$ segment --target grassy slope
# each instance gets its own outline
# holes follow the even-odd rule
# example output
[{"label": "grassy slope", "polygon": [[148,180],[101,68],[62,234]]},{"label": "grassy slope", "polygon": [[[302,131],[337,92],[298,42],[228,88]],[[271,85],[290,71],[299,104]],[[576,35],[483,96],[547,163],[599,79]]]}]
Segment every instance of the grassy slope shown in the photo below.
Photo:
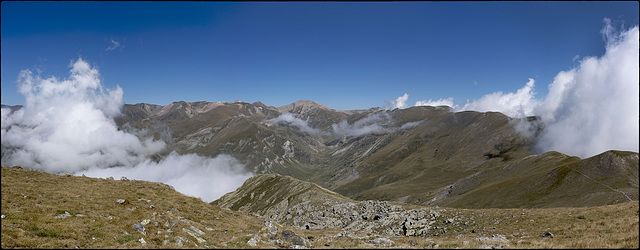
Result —
[{"label": "grassy slope", "polygon": [[[1,238],[1,248],[178,248],[177,242],[178,236],[190,240],[183,243],[183,248],[249,248],[247,241],[263,226],[262,219],[243,213],[220,209],[195,198],[179,194],[167,185],[142,181],[124,181],[49,174],[33,170],[2,167],[2,201],[1,213],[7,217],[2,219]],[[476,248],[489,243],[475,240],[480,237],[503,233],[510,242],[501,244],[506,247],[517,248],[638,248],[638,201],[606,206],[583,208],[511,209],[463,209],[439,208],[440,213],[449,216],[455,216],[474,222],[467,224],[453,223],[447,232],[436,238],[389,237],[395,242],[394,246],[410,246],[409,241],[415,241],[415,248],[426,248],[437,244],[441,248]],[[321,230],[298,230],[278,225],[280,231],[290,229],[304,238],[312,236],[311,247],[316,248],[376,248],[368,241],[380,236],[353,232],[362,239],[341,238],[335,237],[341,229]],[[181,229],[195,227],[205,232],[202,237],[207,243],[201,244]],[[133,224],[141,222],[145,219],[149,219],[145,236],[131,228]],[[60,219],[54,217],[65,211],[77,216]],[[539,234],[549,231],[554,234],[555,238],[539,238]],[[166,233],[165,221],[175,225],[172,233]],[[259,242],[257,247],[267,248],[275,246]],[[120,205],[115,199],[126,199],[127,203]],[[143,237],[147,243],[143,245],[139,241]],[[165,240],[169,240],[166,245],[161,244]]]},{"label": "grassy slope", "polygon": [[[246,235],[256,233],[262,226],[262,220],[257,217],[212,206],[197,198],[182,195],[166,184],[132,180],[128,181],[112,180],[73,176],[55,175],[31,170],[2,167],[2,214],[7,216],[2,221],[2,248],[159,248],[179,248],[177,237],[187,238],[190,242],[183,242],[182,248],[207,247],[217,248],[226,247],[247,247]],[[207,242],[202,244],[181,229],[195,227],[205,232],[203,238]],[[145,235],[135,230],[132,226],[137,223],[141,223],[145,219],[150,219],[149,224],[145,225]],[[75,216],[60,219],[54,217],[66,211]],[[174,223],[173,232],[168,233],[164,222]],[[127,202],[122,206],[115,201],[123,198]],[[147,243],[143,246],[138,240],[143,237]]]},{"label": "grassy slope", "polygon": [[[638,201],[612,205],[589,207],[565,207],[524,209],[520,208],[504,209],[478,209],[430,208],[449,218],[455,218],[455,222],[445,226],[447,231],[442,231],[440,235],[430,238],[392,237],[397,242],[407,242],[412,239],[418,243],[417,248],[428,247],[431,240],[442,247],[449,248],[478,248],[481,244],[489,245],[495,243],[483,242],[475,239],[485,236],[490,237],[496,234],[504,234],[510,243],[496,242],[511,248],[638,248]],[[226,195],[212,204],[225,206],[251,213],[262,214],[281,201],[288,200],[289,207],[296,203],[323,202],[328,203],[353,201],[345,197],[325,191],[315,184],[277,175],[259,175],[249,179],[240,189]],[[310,230],[306,234],[319,238],[324,237],[330,230]],[[340,247],[369,247],[354,241],[349,243],[342,242]],[[545,232],[552,232],[555,238],[549,239],[538,236]],[[404,204],[405,209],[419,208],[421,206]],[[462,242],[469,241],[468,245]]]}]

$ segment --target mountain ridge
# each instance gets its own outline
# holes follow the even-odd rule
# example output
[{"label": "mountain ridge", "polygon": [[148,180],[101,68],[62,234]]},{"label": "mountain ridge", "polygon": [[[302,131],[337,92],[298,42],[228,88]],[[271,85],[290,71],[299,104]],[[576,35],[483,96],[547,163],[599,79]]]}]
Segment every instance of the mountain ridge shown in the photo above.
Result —
[{"label": "mountain ridge", "polygon": [[[146,131],[148,136],[165,141],[168,147],[154,159],[160,159],[173,150],[181,154],[195,153],[202,156],[213,157],[222,154],[228,154],[240,160],[246,170],[256,174],[279,174],[314,183],[352,199],[361,200],[384,200],[423,205],[442,205],[464,207],[480,206],[450,195],[481,191],[476,189],[484,184],[478,177],[499,176],[493,179],[512,183],[517,180],[504,175],[520,176],[516,174],[530,166],[548,170],[560,166],[569,157],[551,153],[532,156],[535,136],[543,128],[536,117],[512,118],[497,112],[480,112],[472,111],[452,112],[449,107],[420,106],[403,109],[384,110],[376,108],[366,110],[338,111],[309,100],[302,100],[280,107],[267,106],[260,102],[176,102],[163,106],[141,103],[123,105],[123,115],[115,119],[117,126],[126,131]],[[637,161],[621,161],[612,156],[607,166],[624,166],[620,175],[637,176]],[[543,205],[521,201],[509,205],[494,199],[480,207],[537,206]],[[595,169],[604,163],[594,160],[579,166],[571,165],[571,169],[584,169],[599,174]],[[533,136],[524,135],[515,128],[515,124],[525,124],[534,130]],[[623,180],[615,171],[609,171],[608,179]],[[637,188],[637,184],[628,182],[620,188]],[[602,204],[606,199],[597,198],[593,205]],[[3,158],[12,151],[3,147]],[[578,173],[567,168],[559,173]],[[505,184],[504,187],[518,187]]]}]

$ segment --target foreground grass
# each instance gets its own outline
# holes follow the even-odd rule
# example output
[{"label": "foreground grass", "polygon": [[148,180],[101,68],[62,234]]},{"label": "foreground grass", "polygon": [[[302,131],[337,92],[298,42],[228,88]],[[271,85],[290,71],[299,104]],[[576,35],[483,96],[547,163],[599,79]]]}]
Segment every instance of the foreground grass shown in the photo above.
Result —
[{"label": "foreground grass", "polygon": [[[197,198],[186,196],[176,192],[170,186],[154,182],[113,180],[49,174],[33,170],[2,167],[2,191],[1,214],[7,217],[2,219],[1,234],[1,248],[252,248],[247,242],[259,232],[264,224],[261,218],[212,206]],[[379,237],[387,237],[394,242],[392,246],[403,246],[417,248],[476,248],[498,244],[503,248],[639,248],[639,204],[635,201],[615,205],[577,208],[515,209],[464,209],[436,208],[440,213],[455,220],[444,228],[438,236],[427,238],[384,236],[353,232],[358,237],[335,237],[343,230],[299,230],[278,225],[278,233],[289,229],[308,240],[311,248],[378,248],[369,242]],[[276,245],[260,240],[255,248],[292,247],[288,243]],[[193,227],[202,231],[201,242],[187,232]],[[506,241],[495,241],[490,237],[498,234],[503,235]],[[138,223],[144,224],[144,233],[138,231],[132,226]],[[540,234],[551,231],[553,238],[541,238]],[[125,199],[123,204],[118,203],[117,199]],[[67,213],[71,216],[57,219]]]}]

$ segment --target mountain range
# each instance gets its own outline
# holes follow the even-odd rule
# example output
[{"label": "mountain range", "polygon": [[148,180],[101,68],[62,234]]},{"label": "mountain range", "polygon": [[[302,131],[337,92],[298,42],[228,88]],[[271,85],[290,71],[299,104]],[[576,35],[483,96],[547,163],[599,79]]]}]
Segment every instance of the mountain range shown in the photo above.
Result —
[{"label": "mountain range", "polygon": [[[146,104],[124,105],[123,116],[116,119],[117,125],[125,130],[146,130],[169,145],[167,150],[213,157],[220,154],[229,154],[240,160],[248,171],[258,174],[278,174],[313,183],[355,200],[380,200],[420,205],[477,208],[547,207],[604,205],[638,199],[638,153],[613,150],[585,159],[556,152],[534,152],[535,138],[545,127],[536,117],[512,118],[498,112],[452,111],[446,106],[434,107],[426,106],[389,110],[377,108],[346,111],[334,110],[312,101],[306,100],[279,107],[267,106],[259,102],[177,102],[164,106]],[[524,133],[519,127],[529,128]]]},{"label": "mountain range", "polygon": [[[176,102],[164,106],[141,103],[124,105],[121,116],[114,119],[118,129],[142,137],[150,137],[166,142],[164,150],[151,156],[154,162],[169,157],[171,152],[211,157],[226,154],[238,159],[246,171],[255,174],[237,189],[208,204],[176,193],[170,186],[139,181],[99,179],[68,175],[51,175],[17,167],[2,169],[3,247],[40,247],[45,245],[57,247],[215,247],[311,247],[346,248],[398,246],[436,248],[439,241],[446,247],[480,248],[503,247],[583,247],[596,246],[637,247],[638,156],[637,152],[611,150],[583,159],[554,151],[542,152],[536,148],[536,139],[546,129],[538,117],[513,118],[497,112],[453,111],[447,106],[422,106],[390,110],[377,108],[345,111],[334,110],[312,101],[300,101],[280,107],[237,101],[232,103],[220,102]],[[2,145],[2,163],[16,149]],[[613,232],[599,241],[580,239]],[[552,242],[553,233],[540,231],[546,228],[563,238]],[[22,107],[2,105],[14,112]],[[177,221],[182,231],[172,232]],[[39,219],[36,214],[51,215]],[[470,244],[467,237],[477,237]]]}]

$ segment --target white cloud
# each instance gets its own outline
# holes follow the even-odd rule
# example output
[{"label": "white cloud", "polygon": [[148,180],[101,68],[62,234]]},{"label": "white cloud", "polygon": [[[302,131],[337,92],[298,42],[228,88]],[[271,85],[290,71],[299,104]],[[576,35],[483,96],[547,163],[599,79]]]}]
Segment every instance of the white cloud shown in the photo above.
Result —
[{"label": "white cloud", "polygon": [[529,77],[529,81],[525,85],[525,86],[515,92],[509,93],[496,92],[491,94],[486,95],[477,100],[470,102],[468,102],[461,108],[457,111],[471,110],[483,112],[490,111],[500,112],[512,117],[523,117],[533,115],[533,109],[536,104],[534,89],[535,81]]},{"label": "white cloud", "polygon": [[454,102],[452,97],[448,97],[450,98],[442,98],[435,101],[433,101],[430,99],[427,101],[423,100],[419,101],[416,102],[414,106],[448,106],[454,108],[458,106],[454,105]]},{"label": "white cloud", "polygon": [[392,101],[391,102],[391,109],[396,109],[396,108],[400,109],[404,109],[408,107],[406,103],[408,99],[408,94],[406,93],[404,93],[404,95],[399,97]]},{"label": "white cloud", "polygon": [[159,162],[155,162],[148,159],[138,164],[134,167],[119,167],[100,169],[91,169],[87,171],[75,173],[78,175],[84,174],[90,177],[107,177],[111,176],[118,179],[123,176],[129,179],[134,179],[160,182],[171,185],[178,191],[187,195],[199,197],[206,202],[210,202],[217,199],[223,195],[234,190],[243,184],[246,179],[250,178],[253,174],[242,171],[243,166],[238,160],[231,156],[227,155],[219,155],[213,159],[192,154],[181,155],[173,152]]},{"label": "white cloud", "polygon": [[106,48],[106,51],[109,51],[114,50],[121,46],[120,43],[120,42],[113,40],[115,39],[110,39],[111,44],[110,45],[110,46]]},{"label": "white cloud", "polygon": [[332,125],[333,134],[339,136],[353,136],[357,137],[370,134],[382,134],[390,132],[391,130],[385,126],[389,123],[391,119],[390,115],[385,112],[379,112],[359,120],[350,125],[346,120],[344,120],[338,123]]},{"label": "white cloud", "polygon": [[538,147],[543,151],[554,150],[567,154],[588,157],[610,149],[638,151],[639,139],[639,77],[639,34],[637,26],[623,32],[618,32],[611,26],[609,21],[605,18],[605,27],[601,30],[606,43],[606,53],[601,57],[587,57],[582,59],[578,67],[568,71],[561,71],[549,86],[549,93],[542,104],[536,107],[535,113],[542,118],[546,127],[539,141]]},{"label": "white cloud", "polygon": [[294,116],[293,114],[289,113],[284,113],[277,117],[268,121],[269,124],[278,125],[289,125],[297,127],[302,131],[306,132],[307,133],[317,135],[321,134],[321,131],[319,129],[313,128],[308,125],[308,119],[306,120],[302,120]]},{"label": "white cloud", "polygon": [[339,136],[352,136],[357,137],[372,134],[378,135],[410,128],[419,125],[422,121],[409,122],[404,124],[400,127],[394,126],[395,122],[391,116],[386,112],[381,112],[375,113],[350,124],[345,120],[332,125],[333,134]]},{"label": "white cloud", "polygon": [[[123,105],[123,91],[119,86],[114,89],[103,89],[98,71],[80,58],[70,65],[70,77],[63,80],[53,77],[44,79],[27,70],[21,72],[18,80],[20,92],[25,96],[26,101],[23,108],[11,114],[9,109],[2,109],[2,145],[12,153],[3,152],[2,165],[18,165],[53,173],[67,172],[72,173],[84,172],[103,173],[111,173],[126,169],[125,173],[134,173],[134,178],[157,181],[157,176],[176,176],[167,184],[175,184],[176,190],[196,190],[193,183],[204,183],[202,175],[183,174],[178,176],[175,171],[179,170],[199,172],[212,179],[228,179],[234,185],[240,186],[248,174],[241,172],[244,168],[226,156],[213,159],[204,158],[193,155],[181,156],[173,153],[160,163],[152,163],[148,156],[165,151],[165,142],[155,141],[150,137],[138,137],[119,129],[112,118],[121,115],[120,111]],[[190,194],[208,199],[212,197],[211,184]],[[227,191],[231,184],[225,186]]]},{"label": "white cloud", "polygon": [[[485,95],[477,100],[469,101],[459,109],[451,98],[434,101],[418,101],[415,105],[423,105],[441,102],[451,102],[454,111],[472,110],[477,111],[497,111],[512,117],[538,116],[545,126],[535,147],[541,152],[553,150],[583,158],[592,156],[607,150],[625,150],[639,152],[639,91],[639,30],[637,26],[621,32],[612,27],[609,19],[604,19],[604,26],[601,33],[606,45],[606,53],[600,57],[583,57],[575,69],[559,72],[548,87],[549,91],[544,100],[536,100],[534,90],[535,82],[532,78],[521,88],[514,92],[505,93],[499,92]],[[524,123],[515,123],[516,129],[528,135],[533,132],[530,128],[523,127]],[[409,96],[405,95],[397,99],[406,100]],[[574,62],[580,57],[573,57]]]}]

